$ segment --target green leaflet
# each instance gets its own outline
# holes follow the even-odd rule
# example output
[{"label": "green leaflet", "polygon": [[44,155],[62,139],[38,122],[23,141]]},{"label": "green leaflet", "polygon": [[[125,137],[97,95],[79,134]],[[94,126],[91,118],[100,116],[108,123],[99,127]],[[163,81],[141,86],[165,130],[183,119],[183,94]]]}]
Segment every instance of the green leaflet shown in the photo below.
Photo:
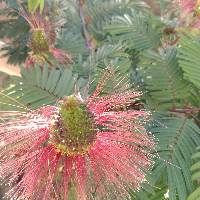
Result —
[{"label": "green leaflet", "polygon": [[200,49],[200,43],[198,39],[193,36],[189,35],[185,36],[182,36],[180,42],[180,46],[178,49],[179,54],[178,54],[180,66],[184,72],[184,78],[189,81],[193,83],[199,90],[200,86],[200,75],[199,77],[200,71],[200,59],[199,55]]},{"label": "green leaflet", "polygon": [[190,87],[189,83],[182,78],[183,76],[182,72],[178,64],[177,58],[176,56],[177,52],[175,48],[169,48],[167,49],[162,49],[158,52],[152,51],[145,51],[141,56],[138,71],[142,76],[144,80],[144,90],[148,91],[147,96],[150,96],[149,100],[147,100],[151,108],[165,110],[181,107],[182,108],[184,104],[190,96]]},{"label": "green leaflet", "polygon": [[166,184],[169,190],[169,200],[186,200],[188,195],[193,191],[194,187],[190,171],[190,166],[192,162],[191,157],[195,151],[195,147],[200,144],[200,131],[193,121],[184,117],[162,117],[160,121],[163,125],[163,127],[158,126],[151,129],[151,131],[159,141],[158,144],[158,149],[161,161],[162,162],[156,162],[152,173],[153,177],[156,171],[155,178],[157,173],[157,168],[161,168],[158,170],[161,171],[161,175],[166,176]]},{"label": "green leaflet", "polygon": [[[198,146],[197,148],[197,152],[194,153],[192,157],[192,158],[194,162],[195,163],[191,166],[190,170],[191,168],[192,175],[192,179],[193,181],[198,183],[199,181],[200,177],[200,150]],[[197,186],[195,190],[190,194],[187,200],[199,200],[200,198],[200,188],[199,184],[197,184]]]},{"label": "green leaflet", "polygon": [[28,10],[31,12],[35,12],[38,7],[39,7],[41,14],[44,8],[44,0],[28,0]]},{"label": "green leaflet", "polygon": [[200,200],[200,187],[198,187],[188,198],[187,200]]},{"label": "green leaflet", "polygon": [[[165,195],[167,192],[167,186],[162,182],[157,183],[159,184],[150,185],[150,186],[148,185],[149,183],[143,185],[143,187],[140,191],[135,193],[136,194],[132,194],[132,200],[165,200]],[[151,188],[150,190],[147,188]]]},{"label": "green leaflet", "polygon": [[120,40],[125,41],[127,47],[141,51],[142,50],[147,49],[158,46],[160,42],[160,32],[154,27],[153,26],[152,20],[150,16],[145,16],[140,13],[138,13],[134,11],[129,15],[127,14],[122,17],[120,16],[117,17],[112,20],[111,23],[105,26],[104,29],[106,31],[112,35],[114,40]]},{"label": "green leaflet", "polygon": [[[190,166],[192,162],[191,158],[195,151],[195,147],[197,147],[200,143],[200,130],[191,119],[188,119],[184,117],[179,117],[162,115],[155,118],[151,127],[150,126],[150,130],[155,137],[158,141],[158,151],[159,157],[156,156],[154,166],[152,170],[148,176],[147,180],[149,180],[148,186],[143,185],[143,189],[138,192],[139,193],[134,193],[132,199],[135,200],[163,200],[167,199],[172,200],[186,200],[188,196],[194,189],[194,185],[192,181],[192,176],[190,170]],[[167,194],[170,198],[164,198]],[[148,190],[148,187],[151,187],[151,190]],[[195,198],[188,200],[196,200]]]},{"label": "green leaflet", "polygon": [[[56,101],[64,96],[72,95],[76,77],[72,73],[71,68],[63,69],[55,69],[50,70],[46,64],[42,70],[38,65],[34,68],[26,69],[21,66],[21,72],[22,78],[17,78],[14,85],[8,88],[4,91],[4,95],[0,96],[0,101],[7,103],[16,104],[22,105],[22,104],[26,107],[32,108],[36,108],[45,104],[51,104],[56,102]],[[12,102],[11,98],[17,101]],[[9,96],[9,98],[6,96],[5,95]]]}]

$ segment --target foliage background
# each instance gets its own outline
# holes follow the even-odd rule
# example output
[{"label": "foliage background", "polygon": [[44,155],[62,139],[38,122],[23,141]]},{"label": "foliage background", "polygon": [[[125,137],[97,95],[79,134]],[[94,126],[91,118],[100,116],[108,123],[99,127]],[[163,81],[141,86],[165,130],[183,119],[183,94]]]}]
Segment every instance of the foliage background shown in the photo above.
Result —
[{"label": "foliage background", "polygon": [[[190,30],[179,31],[179,20],[178,15],[181,11],[174,8],[173,1],[167,0],[87,0],[83,1],[83,7],[78,6],[78,1],[72,0],[65,1],[59,0],[34,1],[31,9],[35,9],[34,5],[42,10],[43,3],[48,4],[50,16],[64,21],[63,27],[57,30],[57,39],[56,46],[71,53],[74,62],[67,69],[63,64],[52,69],[47,65],[26,69],[21,65],[21,77],[11,76],[7,77],[0,94],[0,107],[1,111],[32,109],[45,104],[53,104],[62,97],[73,93],[76,86],[83,96],[88,83],[93,79],[95,84],[97,75],[108,66],[115,66],[119,73],[128,75],[130,82],[143,91],[143,101],[146,108],[153,113],[152,119],[147,128],[154,134],[158,141],[157,152],[153,152],[155,156],[155,164],[148,176],[149,183],[144,185],[142,190],[138,192],[130,191],[133,200],[196,200],[200,199],[200,188],[199,184],[200,174],[200,75],[200,42],[198,33],[192,34]],[[7,16],[6,20],[0,20],[0,39],[10,38],[9,42],[3,49],[9,58],[8,62],[13,64],[23,64],[30,50],[27,46],[29,35],[29,28],[24,20],[16,12],[19,8],[19,2],[15,0],[7,0],[6,3],[8,7],[0,10],[1,16]],[[84,10],[85,24],[81,21],[80,9]],[[85,37],[84,30],[89,34],[90,40]],[[28,1],[20,1],[26,6]]]}]

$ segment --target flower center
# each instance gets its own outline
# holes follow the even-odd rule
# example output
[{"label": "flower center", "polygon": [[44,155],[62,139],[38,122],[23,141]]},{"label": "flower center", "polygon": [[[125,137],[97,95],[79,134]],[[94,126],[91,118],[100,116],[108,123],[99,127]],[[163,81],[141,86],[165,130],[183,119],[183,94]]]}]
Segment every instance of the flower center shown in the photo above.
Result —
[{"label": "flower center", "polygon": [[49,45],[47,39],[46,39],[44,31],[41,29],[37,29],[33,31],[32,34],[31,43],[30,41],[31,48],[35,54],[46,53],[50,52],[49,51]]},{"label": "flower center", "polygon": [[95,127],[92,116],[87,109],[86,105],[85,105],[81,102],[79,102],[77,98],[73,96],[70,96],[65,98],[60,108],[60,111],[55,122],[52,127],[53,133],[50,142],[55,146],[57,150],[64,154],[66,154],[72,156],[78,154],[85,154],[93,142],[95,137]]}]

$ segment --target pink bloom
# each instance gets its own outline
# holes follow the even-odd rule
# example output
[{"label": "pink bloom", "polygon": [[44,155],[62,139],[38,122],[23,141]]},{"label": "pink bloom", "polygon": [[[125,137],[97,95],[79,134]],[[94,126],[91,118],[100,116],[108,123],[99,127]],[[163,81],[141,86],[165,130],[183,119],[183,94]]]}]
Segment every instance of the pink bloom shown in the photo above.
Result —
[{"label": "pink bloom", "polygon": [[143,110],[134,109],[138,106],[136,102],[141,95],[140,93],[130,90],[125,92],[119,91],[112,94],[102,95],[102,89],[105,84],[102,80],[93,94],[84,101],[74,96],[65,97],[58,106],[45,106],[33,111],[23,114],[14,120],[0,125],[0,175],[8,185],[13,186],[7,195],[14,199],[32,199],[41,200],[54,199],[65,200],[72,195],[77,199],[81,200],[92,199],[122,199],[129,196],[129,189],[131,188],[136,190],[140,188],[142,182],[145,181],[145,172],[151,167],[152,163],[150,152],[155,146],[153,139],[147,132],[144,127],[144,123],[149,118],[149,113]]},{"label": "pink bloom", "polygon": [[51,48],[51,49],[50,51],[54,58],[59,61],[60,64],[65,64],[67,60],[68,61],[72,63],[73,62],[72,59],[71,55],[65,52],[64,50],[56,48]]},{"label": "pink bloom", "polygon": [[26,59],[24,65],[24,67],[28,69],[30,66],[33,67],[34,67],[35,63],[32,57],[30,57]]},{"label": "pink bloom", "polygon": [[200,0],[177,0],[180,8],[180,24],[185,24],[185,26],[186,26],[193,29],[197,28],[197,30],[200,26]]},{"label": "pink bloom", "polygon": [[193,12],[194,9],[196,5],[197,0],[177,0],[179,4],[180,8],[180,11],[188,14],[192,12]]},{"label": "pink bloom", "polygon": [[30,27],[32,32],[36,31],[34,30],[39,30],[39,29],[43,31],[49,41],[50,44],[54,44],[55,42],[56,37],[55,28],[60,25],[58,24],[57,24],[49,19],[47,12],[47,9],[45,8],[43,13],[41,14],[39,10],[37,10],[33,13],[29,13],[29,12],[22,8],[21,9],[19,14],[26,20]]},{"label": "pink bloom", "polygon": [[[28,12],[22,8],[21,7],[20,14],[25,20],[26,20],[29,25],[31,30],[30,30],[32,35],[30,39],[29,45],[30,49],[31,47],[32,53],[28,58],[25,65],[29,64],[30,60],[33,61],[34,59],[34,64],[38,62],[39,64],[47,62],[51,64],[50,58],[52,57],[56,60],[61,64],[64,64],[70,62],[71,64],[72,60],[70,54],[64,51],[65,50],[58,49],[54,47],[56,36],[55,27],[59,26],[59,22],[54,22],[47,17],[46,14],[46,9],[44,9],[45,14],[41,14],[39,10],[37,10],[33,13]],[[54,53],[57,52],[57,54]],[[32,61],[31,64],[32,66]]]}]

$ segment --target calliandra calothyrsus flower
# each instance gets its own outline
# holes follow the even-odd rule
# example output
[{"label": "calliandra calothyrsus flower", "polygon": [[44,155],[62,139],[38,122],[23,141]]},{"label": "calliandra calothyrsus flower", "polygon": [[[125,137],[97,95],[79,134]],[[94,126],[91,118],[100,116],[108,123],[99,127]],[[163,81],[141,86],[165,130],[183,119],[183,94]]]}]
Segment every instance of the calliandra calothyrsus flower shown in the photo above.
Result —
[{"label": "calliandra calothyrsus flower", "polygon": [[178,2],[180,13],[180,23],[194,30],[199,29],[200,25],[200,0],[176,0],[177,4]]},{"label": "calliandra calothyrsus flower", "polygon": [[129,198],[130,189],[137,190],[141,187],[141,183],[145,181],[145,175],[152,165],[152,157],[150,151],[155,148],[155,143],[152,136],[145,130],[144,125],[148,119],[150,114],[144,110],[139,110],[138,101],[141,93],[128,88],[126,91],[119,90],[115,90],[115,86],[112,88],[114,92],[108,94],[104,92],[104,88],[108,80],[113,78],[112,72],[105,71],[96,89],[92,95],[84,100],[79,97],[74,95],[66,97],[55,106],[43,106],[36,110],[25,113],[11,121],[0,124],[0,176],[11,188],[7,195],[13,199],[28,199],[41,200],[54,199],[65,200],[74,195],[75,199],[83,200],[90,199],[120,199]]},{"label": "calliandra calothyrsus flower", "polygon": [[56,60],[60,64],[72,63],[72,58],[70,54],[65,51],[61,49],[57,48],[54,47],[56,38],[56,27],[59,26],[59,22],[53,22],[46,14],[47,12],[45,7],[43,15],[38,9],[34,12],[29,13],[29,12],[22,8],[21,7],[19,14],[26,20],[30,27],[31,35],[31,37],[29,43],[29,47],[30,47],[32,51],[30,55],[27,59],[25,63],[26,68],[27,67],[32,66],[36,63],[42,64],[46,62],[52,65],[53,65],[52,60],[52,59]]}]

